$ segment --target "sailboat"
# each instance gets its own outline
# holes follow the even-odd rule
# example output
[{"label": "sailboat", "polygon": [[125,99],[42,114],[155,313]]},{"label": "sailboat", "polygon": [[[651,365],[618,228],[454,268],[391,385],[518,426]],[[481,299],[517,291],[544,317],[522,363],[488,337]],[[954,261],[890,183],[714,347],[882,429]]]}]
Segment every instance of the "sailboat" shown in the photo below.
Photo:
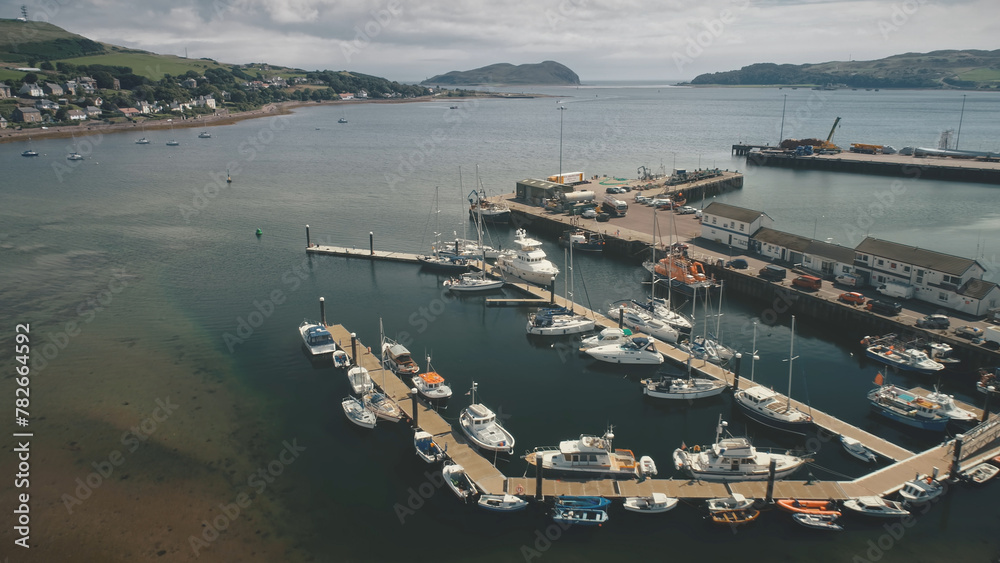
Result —
[{"label": "sailboat", "polygon": [[[655,297],[656,282],[664,280],[658,279],[655,271],[651,270],[651,279],[650,298],[644,303],[633,300],[634,305],[646,311],[657,319],[668,324],[682,334],[690,334],[693,326],[692,320],[672,308],[672,284],[667,283],[667,299]],[[653,214],[653,228],[654,238],[651,250],[651,263],[655,263],[656,249],[657,215],[654,207]],[[674,230],[672,225],[670,239],[672,253],[674,247],[673,242]],[[671,226],[673,223],[673,215],[671,215]]]},{"label": "sailboat", "polygon": [[468,268],[468,261],[464,258],[452,255],[448,255],[441,253],[438,246],[440,243],[440,233],[438,230],[438,216],[440,213],[438,202],[438,191],[436,188],[434,209],[435,217],[435,233],[436,243],[432,245],[432,253],[428,255],[423,255],[418,257],[418,261],[427,268],[441,271],[460,272],[465,272]]},{"label": "sailboat", "polygon": [[793,314],[790,342],[788,396],[783,396],[774,390],[755,384],[745,390],[739,390],[734,393],[734,399],[748,417],[760,423],[775,429],[799,435],[805,435],[807,430],[812,426],[813,421],[811,416],[790,405],[790,397],[794,357],[794,336],[795,318]]},{"label": "sailboat", "polygon": [[145,137],[144,130],[144,120],[141,124],[143,135],[141,138],[135,141],[135,144],[145,145],[150,143],[150,141]]},{"label": "sailboat", "polygon": [[570,260],[566,280],[566,299],[570,304],[570,310],[564,307],[539,309],[536,313],[529,314],[526,330],[528,334],[541,335],[562,335],[577,334],[593,330],[596,325],[595,320],[588,318],[584,315],[574,313],[573,308],[574,304],[572,286],[573,278],[572,247],[569,251]]},{"label": "sailboat", "polygon": [[[707,310],[708,306],[708,295],[706,295],[706,311],[704,331],[703,335],[691,337],[688,341],[681,343],[679,347],[696,358],[720,365],[724,364],[734,357],[735,351],[728,347],[721,344],[714,336],[709,334],[707,330],[708,322]],[[720,302],[720,308],[717,318],[717,333],[720,327],[721,313],[721,283],[719,288]],[[692,318],[695,318],[694,309],[697,298],[697,288],[695,288],[692,303]]]},{"label": "sailboat", "polygon": [[[403,413],[399,406],[387,395],[374,389],[372,389],[363,395],[362,399],[365,406],[370,410],[378,417],[391,422],[397,422],[402,419]],[[385,366],[380,370],[381,376],[381,389],[385,390]],[[384,345],[385,341],[383,326],[380,318],[380,338],[383,345],[382,349],[385,350]]]},{"label": "sailboat", "polygon": [[727,381],[709,378],[693,378],[691,370],[691,357],[689,354],[687,362],[687,377],[683,378],[670,376],[662,377],[658,380],[650,378],[641,380],[643,387],[643,394],[653,398],[666,399],[695,399],[711,397],[718,395],[725,391],[728,386]]},{"label": "sailboat", "polygon": [[[168,146],[178,146],[180,143],[173,138],[170,139],[172,140],[167,141],[166,144]],[[171,137],[173,137],[173,123],[171,119]]]},{"label": "sailboat", "polygon": [[478,248],[482,251],[480,267],[479,271],[475,272],[464,273],[458,278],[452,278],[443,282],[443,286],[454,293],[493,291],[500,289],[505,285],[504,279],[492,279],[487,277],[486,270],[487,266],[486,259],[486,248],[483,244],[483,222],[481,216],[477,216],[476,221]]},{"label": "sailboat", "polygon": [[40,155],[32,149],[30,145],[31,141],[30,136],[28,139],[28,148],[21,153],[21,156],[26,157],[36,157]]}]

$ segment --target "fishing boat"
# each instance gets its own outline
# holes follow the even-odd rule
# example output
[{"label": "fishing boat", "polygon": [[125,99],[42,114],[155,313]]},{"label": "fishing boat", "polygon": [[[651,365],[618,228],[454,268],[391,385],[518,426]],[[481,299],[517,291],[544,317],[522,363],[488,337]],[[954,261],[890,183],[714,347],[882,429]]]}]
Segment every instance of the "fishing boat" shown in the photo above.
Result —
[{"label": "fishing boat", "polygon": [[602,509],[557,509],[554,510],[553,519],[557,523],[569,525],[596,526],[600,526],[608,520],[608,515],[606,511]]},{"label": "fishing boat", "polygon": [[703,294],[718,291],[720,284],[713,278],[708,277],[701,262],[687,258],[680,253],[671,249],[671,253],[657,262],[644,262],[643,266],[661,278],[667,280],[672,290],[678,291],[689,296],[694,296],[696,291]]},{"label": "fishing boat", "polygon": [[794,341],[795,317],[793,314],[791,322],[790,350],[788,361],[789,367],[788,382],[788,396],[784,396],[773,390],[760,385],[756,385],[734,392],[734,401],[748,417],[766,426],[782,431],[804,436],[812,426],[812,417],[792,406],[790,397],[793,369],[793,363],[796,358],[794,354]]},{"label": "fishing boat", "polygon": [[406,347],[390,339],[386,338],[382,345],[382,361],[383,367],[390,370],[394,373],[401,375],[409,375],[418,373],[420,369],[417,363],[412,359],[412,355]]},{"label": "fishing boat", "polygon": [[871,358],[902,371],[908,371],[928,375],[933,374],[944,369],[944,365],[933,360],[924,352],[916,348],[906,348],[904,344],[897,340],[895,335],[890,334],[880,338],[866,337],[861,341],[866,347],[866,355]]},{"label": "fishing boat", "polygon": [[869,392],[867,396],[872,409],[879,414],[894,421],[916,428],[933,431],[944,431],[950,419],[942,414],[940,406],[923,398],[901,390],[890,384],[883,385],[883,375],[878,373],[874,383],[879,386]]},{"label": "fishing boat", "polygon": [[442,475],[447,485],[458,498],[466,501],[473,496],[478,493],[477,488],[462,466],[452,462],[447,462],[442,469]]},{"label": "fishing boat", "polygon": [[144,136],[139,139],[135,141],[135,144],[145,145],[150,143],[150,141]]},{"label": "fishing boat", "polygon": [[446,457],[446,453],[438,445],[431,434],[425,431],[417,430],[414,434],[414,445],[417,455],[428,464],[443,461]]},{"label": "fishing boat", "polygon": [[403,412],[395,402],[383,393],[375,391],[370,391],[362,396],[363,404],[379,418],[391,422],[399,422],[403,416]]},{"label": "fishing boat", "polygon": [[728,385],[725,381],[705,378],[684,378],[667,376],[657,380],[650,378],[644,379],[640,381],[643,387],[643,394],[653,398],[664,399],[694,399],[705,398],[719,395],[727,389]]},{"label": "fishing boat", "polygon": [[899,492],[900,497],[907,503],[911,505],[926,503],[942,495],[946,490],[943,484],[931,476],[922,478],[918,475],[915,479],[906,482]]},{"label": "fishing boat", "polygon": [[903,504],[895,501],[887,500],[877,496],[865,496],[854,499],[848,499],[843,502],[843,507],[861,515],[885,518],[894,518],[905,517],[911,513],[903,505]]},{"label": "fishing boat", "polygon": [[605,247],[605,240],[603,234],[582,229],[571,229],[564,232],[559,239],[559,245],[569,248],[571,245],[574,250],[589,252],[602,252]]},{"label": "fishing boat", "polygon": [[734,526],[746,524],[756,520],[760,514],[760,510],[752,509],[734,510],[723,510],[710,512],[709,516],[710,520],[716,523]]},{"label": "fishing boat", "polygon": [[536,466],[540,464],[546,474],[555,472],[567,475],[621,478],[632,478],[636,476],[639,466],[632,451],[624,449],[612,449],[614,434],[610,428],[600,437],[589,435],[581,435],[579,439],[562,441],[558,447],[540,447],[524,456],[528,464]]},{"label": "fishing boat", "polygon": [[940,342],[929,342],[924,345],[924,348],[931,359],[947,367],[961,362],[961,360],[953,356],[954,350],[950,345]]},{"label": "fishing boat", "polygon": [[528,506],[528,502],[514,495],[506,494],[482,494],[477,502],[478,506],[484,509],[497,512],[512,512],[522,510]]},{"label": "fishing boat", "polygon": [[198,138],[202,138],[204,139],[211,138],[211,134],[209,132],[205,131],[203,132],[201,132],[198,136]]},{"label": "fishing boat", "polygon": [[620,322],[626,327],[636,332],[642,332],[666,343],[677,343],[679,336],[679,332],[669,324],[656,318],[644,309],[633,306],[618,305],[609,307],[609,317]]},{"label": "fishing boat", "polygon": [[366,368],[356,365],[348,369],[347,376],[353,392],[359,396],[373,391],[374,385]]},{"label": "fishing boat", "polygon": [[638,497],[627,497],[624,501],[624,509],[630,511],[640,513],[663,513],[675,508],[679,501],[678,498],[669,497],[663,493],[658,493],[654,492],[650,496]]},{"label": "fishing boat", "polygon": [[[511,212],[508,204],[500,198],[497,198],[492,200],[487,197],[484,189],[481,186],[480,189],[472,191],[468,196],[470,205],[469,211],[470,219],[487,223],[492,223],[505,224],[510,222],[511,218]],[[477,177],[478,175],[478,165],[477,167]]]},{"label": "fishing boat", "polygon": [[30,148],[23,151],[22,150],[21,156],[26,157],[36,157],[40,154]]},{"label": "fishing boat", "polygon": [[746,498],[743,494],[733,493],[728,497],[715,498],[706,500],[706,506],[710,512],[739,510],[745,510],[754,507],[755,500]]},{"label": "fishing boat", "polygon": [[370,429],[374,428],[377,420],[376,415],[366,408],[361,401],[357,397],[349,396],[342,399],[342,407],[347,418],[353,423],[363,428]]},{"label": "fishing boat", "polygon": [[593,330],[596,325],[595,321],[583,315],[575,313],[564,307],[538,309],[537,312],[529,314],[526,328],[527,334],[546,336],[579,334]]},{"label": "fishing boat", "polygon": [[471,392],[471,404],[460,415],[459,419],[461,430],[473,444],[483,450],[511,454],[513,451],[515,440],[511,433],[498,422],[495,413],[484,405],[475,401],[475,393],[479,384],[473,382]]},{"label": "fishing boat", "polygon": [[317,356],[317,355],[330,354],[337,351],[338,347],[331,334],[323,325],[306,320],[301,323],[299,328],[300,334],[306,347],[312,355]]},{"label": "fishing boat", "polygon": [[528,237],[525,229],[520,228],[516,230],[514,242],[519,246],[519,250],[502,252],[496,259],[496,267],[506,276],[510,276],[535,285],[547,286],[552,283],[559,272],[558,268],[550,261],[546,259],[546,254],[541,248],[541,242]]},{"label": "fishing boat", "polygon": [[579,348],[581,352],[585,352],[587,349],[608,344],[621,343],[627,337],[633,336],[630,329],[622,329],[610,327],[602,330],[599,334],[583,338]]},{"label": "fishing boat", "polygon": [[432,400],[442,400],[451,397],[453,391],[445,383],[444,378],[434,371],[430,364],[429,356],[427,360],[428,366],[428,371],[413,377],[411,380],[414,386],[418,391],[420,395]]},{"label": "fishing boat", "polygon": [[830,515],[838,517],[842,514],[837,508],[836,502],[829,500],[811,500],[789,499],[779,499],[775,502],[779,508],[788,512],[816,515]]},{"label": "fishing boat", "polygon": [[1000,468],[986,462],[984,462],[965,470],[961,471],[960,475],[962,479],[975,484],[983,484],[996,476],[1000,472]]},{"label": "fishing boat", "polygon": [[793,515],[793,520],[802,526],[812,529],[831,531],[842,531],[843,527],[836,523],[839,517],[834,515],[821,515],[806,513],[797,513]]},{"label": "fishing boat", "polygon": [[936,385],[934,392],[928,393],[925,397],[927,400],[938,405],[942,414],[954,422],[976,422],[978,419],[977,415],[970,411],[957,406],[953,396],[940,392]]},{"label": "fishing boat", "polygon": [[338,123],[343,124],[349,123],[347,122],[349,121],[345,118],[347,117],[342,117],[338,119]]},{"label": "fishing boat", "polygon": [[853,438],[842,435],[840,437],[840,441],[845,450],[854,457],[863,461],[870,462],[877,462],[877,456],[859,441]]},{"label": "fishing boat", "polygon": [[705,447],[695,446],[690,450],[682,443],[682,447],[674,451],[673,458],[676,469],[686,473],[695,479],[720,482],[739,481],[756,481],[768,479],[770,462],[775,461],[775,479],[785,479],[805,463],[806,459],[786,453],[774,453],[753,447],[746,437],[722,437],[727,424],[719,416],[715,443]]},{"label": "fishing boat", "polygon": [[572,496],[562,495],[555,498],[555,508],[560,509],[603,509],[611,504],[611,501],[603,497],[597,496]]},{"label": "fishing boat", "polygon": [[592,347],[585,350],[586,354],[599,361],[615,364],[646,365],[657,365],[664,362],[663,356],[656,350],[654,341],[646,337],[640,336],[632,336],[624,339],[619,343]]},{"label": "fishing boat", "polygon": [[982,368],[979,374],[980,378],[976,385],[977,392],[985,394],[989,391],[990,387],[992,387],[992,393],[996,394],[1000,394],[1000,368],[995,368],[991,371],[990,369]]}]

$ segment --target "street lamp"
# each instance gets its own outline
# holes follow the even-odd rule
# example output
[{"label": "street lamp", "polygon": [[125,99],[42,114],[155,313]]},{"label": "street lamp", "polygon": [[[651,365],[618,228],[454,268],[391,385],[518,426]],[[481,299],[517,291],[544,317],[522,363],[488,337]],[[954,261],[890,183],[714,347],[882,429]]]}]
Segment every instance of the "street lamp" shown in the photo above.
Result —
[{"label": "street lamp", "polygon": [[560,141],[559,164],[559,177],[560,183],[563,183],[562,172],[562,154],[563,150],[562,146],[563,142],[563,111],[567,109],[565,106],[558,106],[557,110],[560,110]]}]

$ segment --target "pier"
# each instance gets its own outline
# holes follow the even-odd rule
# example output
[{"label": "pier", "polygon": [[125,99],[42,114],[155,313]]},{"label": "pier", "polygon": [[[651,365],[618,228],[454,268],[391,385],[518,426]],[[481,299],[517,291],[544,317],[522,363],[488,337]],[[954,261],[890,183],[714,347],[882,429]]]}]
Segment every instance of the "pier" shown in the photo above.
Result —
[{"label": "pier", "polygon": [[1000,184],[1000,163],[978,159],[962,159],[926,156],[922,157],[895,155],[867,154],[844,152],[838,154],[799,156],[779,151],[752,152],[748,150],[745,154],[748,165],[867,174],[903,177],[909,179],[927,179]]}]

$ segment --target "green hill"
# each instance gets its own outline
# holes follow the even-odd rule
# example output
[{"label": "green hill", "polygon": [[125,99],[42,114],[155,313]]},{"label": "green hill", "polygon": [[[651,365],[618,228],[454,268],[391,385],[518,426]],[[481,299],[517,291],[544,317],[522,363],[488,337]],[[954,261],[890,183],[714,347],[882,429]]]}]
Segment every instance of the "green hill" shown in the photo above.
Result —
[{"label": "green hill", "polygon": [[789,64],[759,63],[736,70],[699,75],[689,83],[696,85],[814,85],[841,84],[848,87],[883,88],[952,88],[975,89],[1000,88],[1000,50],[989,51],[977,50],[942,50],[926,53],[907,53],[870,61],[834,61],[816,64],[793,65]]},{"label": "green hill", "polygon": [[467,71],[453,71],[427,79],[420,84],[425,85],[437,85],[448,86],[455,85],[514,84],[534,85],[551,84],[561,84],[576,85],[581,84],[578,75],[567,67],[554,61],[546,61],[536,64],[524,64],[516,66],[508,63],[499,63]]},{"label": "green hill", "polygon": [[38,60],[52,60],[89,55],[101,54],[105,52],[105,46],[87,38],[67,31],[49,23],[37,21],[23,21],[11,19],[0,19],[0,35],[4,40],[0,47],[0,61],[6,62],[27,63]]}]

